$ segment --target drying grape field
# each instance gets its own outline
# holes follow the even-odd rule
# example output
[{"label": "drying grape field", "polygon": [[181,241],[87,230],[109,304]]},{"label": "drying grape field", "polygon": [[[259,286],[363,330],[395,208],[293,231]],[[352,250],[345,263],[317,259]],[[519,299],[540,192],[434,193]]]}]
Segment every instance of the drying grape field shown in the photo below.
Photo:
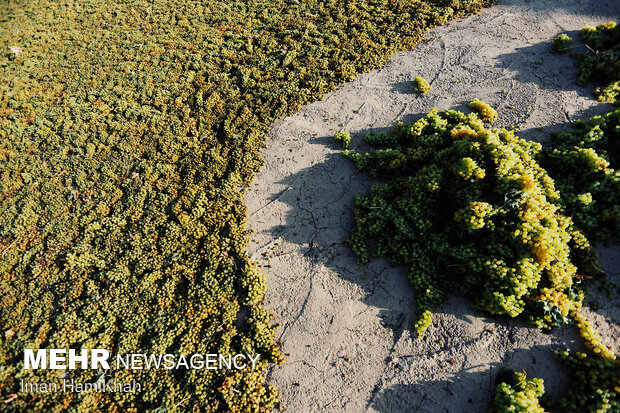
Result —
[{"label": "drying grape field", "polygon": [[[472,70],[453,75],[451,67],[471,67],[466,52],[434,69],[419,50],[446,42],[428,30],[458,31],[460,26],[500,27],[500,13],[490,26],[476,13],[493,13],[491,0],[216,1],[167,0],[106,2],[100,0],[38,1],[0,1],[0,321],[3,333],[0,346],[0,411],[261,412],[287,409],[297,411],[405,411],[427,398],[415,389],[391,386],[399,378],[385,371],[420,371],[415,354],[399,341],[407,337],[429,355],[437,343],[470,343],[460,332],[439,338],[442,306],[455,291],[475,304],[475,310],[509,324],[477,333],[485,339],[512,331],[532,345],[545,341],[538,329],[552,329],[557,345],[559,331],[580,330],[583,340],[556,356],[587,382],[562,407],[577,412],[585,405],[616,412],[618,367],[612,346],[618,338],[610,302],[601,304],[607,325],[594,320],[581,282],[599,281],[613,292],[600,267],[613,273],[603,253],[600,263],[591,243],[612,240],[620,223],[617,163],[618,110],[594,99],[614,101],[617,94],[618,30],[612,25],[595,27],[606,12],[603,2],[588,2],[574,27],[594,26],[561,42],[561,52],[585,43],[598,57],[553,54],[551,37],[529,54],[550,73],[562,61],[566,89],[589,91],[573,101],[583,111],[555,129],[566,130],[575,119],[606,113],[566,135],[540,137],[553,147],[520,139],[518,128],[501,132],[492,127],[525,126],[522,114],[536,110],[518,78],[516,110],[504,81],[458,93],[460,86],[479,85]],[[258,369],[111,369],[106,378],[141,382],[141,392],[22,392],[19,383],[98,379],[97,371],[24,370],[24,348],[108,349],[113,354],[260,354]],[[315,183],[316,171],[293,172],[282,164],[326,163],[326,152],[308,150],[310,123],[298,120],[279,143],[266,136],[305,110],[304,105],[343,94],[355,78],[371,87],[343,97],[353,108],[347,112],[327,104],[316,123],[327,124],[309,145],[333,153],[327,170],[337,174],[321,184],[324,195],[360,176],[349,161],[385,181],[370,194],[371,182],[343,189],[334,202],[315,210],[321,199],[296,188],[299,182]],[[497,390],[494,408],[499,412],[517,402],[535,408],[549,405],[536,374],[502,376],[480,395],[450,389],[453,397],[475,398],[476,407]],[[411,49],[417,62],[391,81],[391,94],[408,98],[408,105],[388,119],[372,104],[372,79],[397,51]],[[402,317],[364,309],[386,307],[359,293],[375,281],[372,254],[386,257],[396,268],[380,272],[390,282],[381,288],[404,303],[414,300]],[[390,330],[386,356],[363,350],[374,335],[329,335],[352,305],[360,310],[358,320]],[[427,371],[467,370],[456,353],[440,364],[421,363]],[[456,105],[452,94],[473,103],[464,113],[431,111],[429,106]],[[480,44],[477,67],[490,67],[489,44]],[[338,277],[312,284],[315,271],[338,270]],[[354,149],[341,158],[331,136],[335,134]],[[398,284],[399,269],[404,267],[414,288]],[[362,132],[375,132],[367,141],[376,151],[360,145]],[[314,302],[316,284],[331,301]],[[543,26],[547,35],[565,33],[562,27]],[[261,178],[279,179],[276,193]],[[508,44],[528,32],[521,28],[520,35],[497,39]],[[544,116],[536,120],[542,129],[554,122]],[[354,124],[359,116],[375,118],[366,124]],[[520,359],[516,372],[531,367]],[[345,258],[346,269],[330,264]],[[552,355],[554,347],[532,351]],[[408,363],[397,365],[399,351]],[[342,340],[347,351],[331,345]]]},{"label": "drying grape field", "polygon": [[[131,2],[79,1],[3,1],[0,5],[0,174],[1,323],[6,339],[2,342],[0,378],[3,398],[17,393],[19,381],[35,374],[22,368],[23,348],[107,348],[116,353],[141,351],[157,353],[260,353],[262,365],[280,360],[268,311],[260,304],[265,288],[263,277],[247,256],[246,208],[240,199],[261,162],[259,154],[268,126],[276,119],[319,97],[362,71],[379,66],[396,50],[414,46],[429,28],[480,10],[486,1],[463,2],[383,1],[336,2],[153,1]],[[277,402],[277,390],[265,382],[261,371],[212,371],[129,370],[115,372],[117,379],[142,381],[145,391],[138,394],[67,394],[23,395],[1,406],[2,410],[36,409],[40,411],[146,410],[267,411]],[[56,377],[55,370],[36,373],[36,380],[48,381]],[[74,377],[86,379],[88,373],[77,370]]]}]

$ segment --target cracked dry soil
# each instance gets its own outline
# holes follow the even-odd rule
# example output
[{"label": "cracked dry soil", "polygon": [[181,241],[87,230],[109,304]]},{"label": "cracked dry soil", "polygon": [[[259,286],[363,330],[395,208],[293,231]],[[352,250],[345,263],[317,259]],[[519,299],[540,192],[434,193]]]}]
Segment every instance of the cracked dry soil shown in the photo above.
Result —
[{"label": "cracked dry soil", "polygon": [[[368,192],[372,180],[339,155],[339,148],[330,137],[342,130],[352,133],[354,149],[365,133],[387,130],[399,121],[413,121],[433,108],[466,110],[466,104],[476,96],[499,110],[498,127],[520,126],[519,136],[544,141],[551,131],[567,129],[571,121],[610,111],[611,105],[594,102],[591,85],[584,88],[576,86],[574,62],[569,56],[552,54],[550,40],[563,31],[575,38],[582,25],[603,23],[620,17],[620,3],[612,1],[543,1],[504,0],[484,12],[431,31],[425,43],[410,51],[398,53],[382,69],[365,74],[273,126],[263,156],[266,162],[245,199],[249,209],[249,226],[255,233],[248,253],[261,264],[268,286],[265,304],[282,326],[276,333],[287,362],[270,368],[267,379],[282,392],[281,403],[291,412],[485,412],[494,393],[496,374],[502,369],[521,370],[543,379],[552,397],[563,389],[562,367],[552,359],[552,348],[581,348],[581,341],[570,326],[545,334],[519,321],[486,316],[473,310],[463,298],[455,297],[437,311],[425,338],[417,339],[412,329],[416,315],[413,291],[402,268],[391,268],[384,260],[374,260],[366,267],[359,267],[351,250],[343,242],[353,225],[353,195]],[[620,345],[620,299],[609,300],[596,291],[591,298],[601,301],[601,309],[587,314],[609,345]],[[620,248],[599,248],[601,263],[613,282],[620,282]],[[424,96],[413,93],[411,80],[418,74],[430,81],[433,89]]]}]

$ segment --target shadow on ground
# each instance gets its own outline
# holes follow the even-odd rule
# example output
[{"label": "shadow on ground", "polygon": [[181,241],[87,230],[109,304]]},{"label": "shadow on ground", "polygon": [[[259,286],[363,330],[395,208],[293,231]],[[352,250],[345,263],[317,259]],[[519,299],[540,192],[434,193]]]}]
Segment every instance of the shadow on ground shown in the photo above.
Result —
[{"label": "shadow on ground", "polygon": [[[489,388],[495,388],[500,382],[510,380],[513,371],[522,371],[522,360],[529,358],[533,363],[526,371],[529,377],[551,377],[547,371],[549,360],[537,363],[536,359],[530,357],[532,353],[551,353],[555,349],[550,346],[536,346],[529,349],[520,349],[508,352],[501,363],[493,363],[482,368],[478,366],[463,370],[445,380],[432,380],[417,384],[395,384],[378,391],[369,404],[375,410],[382,413],[398,412],[435,413],[452,412],[453,406],[460,406],[461,412],[470,411],[485,401],[490,405],[487,393],[482,397],[480,392],[471,394],[465,391],[471,382],[482,383],[488,383]],[[553,372],[568,375],[568,370],[561,366],[553,366]],[[452,409],[444,407],[450,405]],[[405,365],[400,368],[409,367]]]}]

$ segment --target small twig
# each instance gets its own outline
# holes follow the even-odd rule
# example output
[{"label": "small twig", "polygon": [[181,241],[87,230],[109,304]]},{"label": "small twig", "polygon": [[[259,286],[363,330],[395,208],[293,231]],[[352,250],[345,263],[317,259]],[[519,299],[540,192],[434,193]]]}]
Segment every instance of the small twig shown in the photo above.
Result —
[{"label": "small twig", "polygon": [[2,258],[5,258],[6,252],[15,244],[16,240],[15,240],[3,251],[2,256]]},{"label": "small twig", "polygon": [[172,409],[173,409],[180,405],[186,401],[191,397],[189,396],[187,397],[180,402],[173,406]]},{"label": "small twig", "polygon": [[588,44],[584,43],[584,46],[589,49],[592,53],[597,54],[598,54],[598,51],[593,50]]}]

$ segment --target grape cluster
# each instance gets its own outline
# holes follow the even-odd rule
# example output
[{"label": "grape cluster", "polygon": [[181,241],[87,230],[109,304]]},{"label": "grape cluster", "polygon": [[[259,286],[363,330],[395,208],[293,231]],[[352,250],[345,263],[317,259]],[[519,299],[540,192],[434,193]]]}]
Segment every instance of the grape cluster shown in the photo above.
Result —
[{"label": "grape cluster", "polygon": [[[342,153],[361,169],[387,181],[373,187],[369,195],[355,197],[355,230],[347,241],[364,265],[373,256],[384,256],[394,265],[404,265],[416,293],[419,318],[415,328],[419,335],[430,325],[433,308],[444,301],[448,292],[456,292],[471,297],[479,309],[495,314],[504,314],[514,317],[524,314],[530,322],[540,328],[549,328],[571,322],[579,312],[583,298],[576,266],[570,258],[578,244],[582,254],[590,254],[590,245],[560,208],[560,194],[548,174],[535,160],[543,152],[540,143],[524,141],[505,129],[487,129],[483,120],[495,120],[496,112],[476,98],[470,105],[480,113],[467,114],[451,110],[440,113],[436,110],[410,124],[398,124],[390,134],[367,136],[366,141],[377,149],[362,153],[347,150]],[[371,240],[376,241],[376,247],[370,251]]]},{"label": "grape cluster", "polygon": [[559,406],[564,412],[611,413],[620,411],[620,361],[615,359],[599,358],[594,358],[584,353],[578,352],[572,354],[567,351],[556,351],[555,356],[563,364],[567,366],[570,372],[570,385],[565,397],[560,400]]},{"label": "grape cluster", "polygon": [[565,53],[569,50],[571,45],[572,45],[572,38],[565,34],[559,34],[554,38],[553,43],[553,48],[556,52],[561,53]]},{"label": "grape cluster", "polygon": [[497,118],[497,114],[496,110],[489,105],[475,98],[469,103],[469,107],[473,109],[479,113],[480,119],[486,122],[494,122]]},{"label": "grape cluster", "polygon": [[425,79],[420,76],[416,76],[413,81],[414,85],[414,91],[418,92],[419,93],[424,94],[430,91],[431,87],[429,83]]},{"label": "grape cluster", "polygon": [[550,147],[545,149],[540,161],[554,179],[557,187],[562,194],[561,202],[565,212],[572,217],[577,227],[584,232],[592,242],[611,241],[620,231],[620,171],[616,170],[620,162],[620,108],[612,112],[583,121],[576,122],[571,130],[555,134]]},{"label": "grape cluster", "polygon": [[495,392],[495,396],[492,408],[490,409],[491,413],[543,413],[546,411],[540,403],[540,398],[544,393],[544,384],[542,379],[536,378],[528,379],[525,373],[519,372],[515,372],[509,383],[503,382],[498,385]]},{"label": "grape cluster", "polygon": [[[614,413],[620,411],[620,361],[615,359],[591,357],[584,353],[580,352],[571,353],[567,350],[553,352],[554,356],[569,369],[569,386],[564,392],[564,396],[555,402],[545,398],[542,379],[534,378],[528,380],[524,373],[514,373],[512,379],[501,382],[496,388],[496,394],[492,411],[498,413],[503,412],[558,411],[570,413]],[[543,411],[543,404],[547,408]]]},{"label": "grape cluster", "polygon": [[[620,28],[613,20],[607,23],[595,26],[587,25],[580,30],[580,37],[587,46],[589,51],[585,53],[574,52],[570,54],[579,61],[577,73],[577,83],[583,87],[591,80],[607,83],[607,85],[596,89],[594,93],[598,101],[614,102],[620,94]],[[554,39],[553,46],[557,51],[567,50],[571,39],[566,34],[561,34]]]},{"label": "grape cluster", "polygon": [[342,132],[335,134],[334,139],[342,144],[343,148],[346,150],[350,148],[351,141],[351,137],[348,132]]}]

